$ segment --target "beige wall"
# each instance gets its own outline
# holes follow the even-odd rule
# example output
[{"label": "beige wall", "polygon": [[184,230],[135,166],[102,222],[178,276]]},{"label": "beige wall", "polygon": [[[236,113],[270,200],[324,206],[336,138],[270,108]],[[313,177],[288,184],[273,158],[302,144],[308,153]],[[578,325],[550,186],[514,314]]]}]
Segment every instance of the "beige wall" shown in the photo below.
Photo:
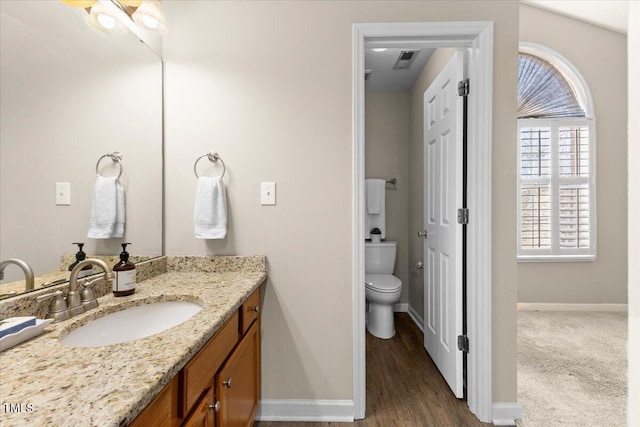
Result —
[{"label": "beige wall", "polygon": [[[640,261],[640,230],[640,226],[637,220],[640,204],[640,170],[637,166],[640,162],[640,99],[636,96],[629,96],[628,124],[629,134],[628,159],[628,187],[629,191],[628,214],[628,260],[635,260],[630,262],[628,267],[629,275],[629,346],[628,361],[640,361]],[[637,54],[640,49],[640,2],[629,2],[630,13],[628,38],[629,78],[629,93],[640,94],[640,84],[637,78],[640,73],[640,58]],[[640,401],[640,365],[636,363],[629,363],[628,406],[628,426],[640,424],[640,406],[633,403]]]},{"label": "beige wall", "polygon": [[408,303],[408,248],[409,240],[408,233],[409,177],[408,166],[409,158],[410,98],[408,92],[376,92],[366,91],[365,101],[365,177],[389,179],[395,177],[398,181],[396,185],[387,185],[386,197],[386,239],[398,242],[396,265],[394,273],[404,283],[400,303]]},{"label": "beige wall", "polygon": [[[417,230],[424,230],[424,135],[424,112],[423,95],[433,81],[455,53],[456,49],[437,49],[431,57],[411,89],[410,93],[411,99],[411,126],[409,168],[410,177],[409,218],[409,265],[413,266],[419,261],[424,261],[424,240],[417,236]],[[409,268],[409,305],[420,317],[424,318],[424,272],[415,268]]]},{"label": "beige wall", "polygon": [[518,301],[536,303],[627,303],[627,223],[626,219],[627,205],[626,161],[627,153],[627,49],[625,36],[611,31],[547,11],[522,5],[520,9],[520,40],[544,45],[559,52],[575,65],[584,77],[591,91],[596,115],[597,149],[596,165],[597,233],[597,260],[587,263],[519,263],[517,268],[518,280]]},{"label": "beige wall", "polygon": [[[514,403],[516,397],[515,310],[515,166],[510,165],[515,157],[516,62],[518,22],[517,3],[509,1],[409,2],[400,1],[284,2],[165,2],[165,11],[171,18],[171,31],[165,36],[163,50],[166,63],[166,246],[168,255],[240,254],[265,254],[268,258],[269,277],[263,315],[263,399],[351,399],[353,383],[352,288],[352,23],[357,22],[495,21],[493,118],[494,166],[493,210],[509,210],[504,229],[494,226],[493,258],[505,261],[494,266],[493,300],[493,400]],[[195,158],[211,150],[218,151],[226,163],[230,222],[227,240],[210,242],[194,239],[192,217],[195,183],[192,168]],[[260,181],[277,181],[277,205],[262,207],[259,203]]]}]

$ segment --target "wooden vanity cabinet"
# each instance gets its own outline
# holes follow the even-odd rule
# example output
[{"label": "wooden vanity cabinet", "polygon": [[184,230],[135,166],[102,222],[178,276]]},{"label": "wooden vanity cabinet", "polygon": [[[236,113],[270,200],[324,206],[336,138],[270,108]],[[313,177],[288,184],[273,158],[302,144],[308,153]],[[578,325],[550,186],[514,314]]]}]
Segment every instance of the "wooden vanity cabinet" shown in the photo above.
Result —
[{"label": "wooden vanity cabinet", "polygon": [[182,427],[215,427],[214,402],[214,389],[210,387],[202,397],[189,417],[183,422]]},{"label": "wooden vanity cabinet", "polygon": [[259,287],[217,332],[130,425],[134,427],[160,426],[165,427],[241,427],[252,426],[258,409],[260,384],[260,289]]},{"label": "wooden vanity cabinet", "polygon": [[219,402],[219,409],[217,413],[217,425],[228,427],[247,427],[252,426],[258,409],[260,385],[260,344],[259,321],[254,321],[241,341],[219,372],[215,376],[216,401]]},{"label": "wooden vanity cabinet", "polygon": [[150,426],[159,427],[179,427],[182,421],[179,412],[179,404],[180,388],[179,377],[175,376],[163,389],[145,409],[130,425],[130,427],[146,427]]}]

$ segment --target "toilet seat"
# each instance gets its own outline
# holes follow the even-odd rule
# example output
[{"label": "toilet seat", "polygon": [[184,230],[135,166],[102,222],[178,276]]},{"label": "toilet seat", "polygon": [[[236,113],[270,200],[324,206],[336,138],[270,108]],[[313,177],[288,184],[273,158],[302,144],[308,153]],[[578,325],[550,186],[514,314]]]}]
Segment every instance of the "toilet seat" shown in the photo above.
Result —
[{"label": "toilet seat", "polygon": [[388,274],[365,274],[365,288],[375,292],[386,293],[392,293],[400,291],[402,287],[402,283],[400,279],[395,276]]}]

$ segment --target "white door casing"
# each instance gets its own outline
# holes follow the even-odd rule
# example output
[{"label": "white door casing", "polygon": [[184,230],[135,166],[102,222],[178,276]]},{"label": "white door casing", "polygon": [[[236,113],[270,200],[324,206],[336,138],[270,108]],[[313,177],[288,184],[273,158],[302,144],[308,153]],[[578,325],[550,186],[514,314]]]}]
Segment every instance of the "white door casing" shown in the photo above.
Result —
[{"label": "white door casing", "polygon": [[457,337],[462,334],[462,225],[457,223],[457,209],[462,206],[462,99],[457,93],[458,82],[464,80],[464,54],[459,51],[450,60],[424,94],[424,224],[427,235],[424,241],[425,272],[424,277],[424,346],[457,398],[463,398],[463,385],[462,352],[457,349]]},{"label": "white door casing", "polygon": [[364,164],[364,140],[365,48],[382,47],[405,47],[409,44],[418,47],[464,47],[469,49],[469,77],[471,84],[468,100],[468,204],[470,220],[467,230],[467,323],[470,349],[467,355],[466,398],[470,410],[483,422],[492,422],[492,219],[491,212],[492,190],[493,46],[493,22],[479,22],[353,23],[352,75],[353,94],[352,177],[353,198],[352,213],[352,253],[354,266],[352,276],[353,318],[353,419],[365,418],[366,394],[365,319],[364,270],[364,218],[365,213]]}]

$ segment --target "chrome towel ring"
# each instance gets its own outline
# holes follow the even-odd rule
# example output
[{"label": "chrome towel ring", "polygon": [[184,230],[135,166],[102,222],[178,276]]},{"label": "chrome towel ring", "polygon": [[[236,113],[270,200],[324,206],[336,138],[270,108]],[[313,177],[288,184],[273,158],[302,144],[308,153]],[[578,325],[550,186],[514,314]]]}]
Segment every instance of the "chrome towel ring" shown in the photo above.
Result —
[{"label": "chrome towel ring", "polygon": [[104,155],[101,156],[98,160],[96,164],[96,172],[97,176],[101,176],[99,172],[99,165],[102,159],[106,157],[110,157],[112,161],[118,164],[119,168],[119,173],[117,177],[118,180],[121,176],[123,171],[123,167],[121,162],[122,158],[123,157],[121,153],[116,151],[117,152],[108,153]]},{"label": "chrome towel ring", "polygon": [[198,174],[196,169],[198,161],[203,158],[206,157],[210,160],[208,161],[215,162],[219,161],[222,163],[223,169],[222,173],[220,176],[221,180],[224,176],[226,171],[226,167],[224,162],[218,154],[217,152],[210,152],[197,158],[194,164],[194,172],[197,178],[201,177]]}]

